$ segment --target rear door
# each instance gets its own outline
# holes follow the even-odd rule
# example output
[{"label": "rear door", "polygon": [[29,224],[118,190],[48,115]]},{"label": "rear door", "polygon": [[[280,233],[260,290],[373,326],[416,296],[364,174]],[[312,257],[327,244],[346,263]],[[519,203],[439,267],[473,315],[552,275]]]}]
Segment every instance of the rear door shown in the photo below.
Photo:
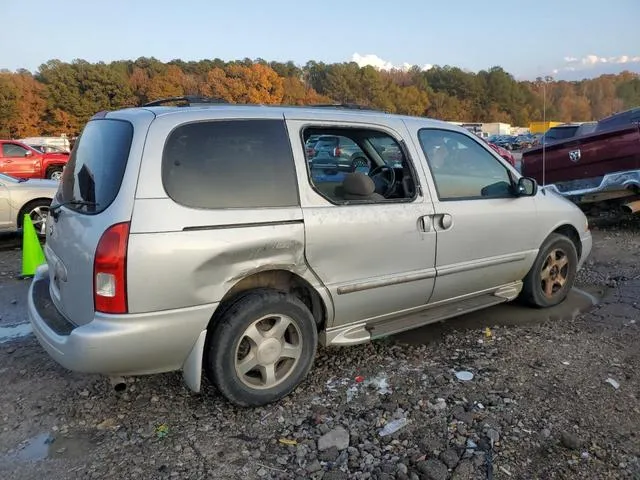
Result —
[{"label": "rear door", "polygon": [[[390,120],[387,125],[363,124],[361,117],[355,117],[352,124],[346,118],[336,122],[330,115],[312,119],[287,118],[287,124],[297,162],[306,239],[305,252],[307,263],[329,291],[334,305],[335,319],[329,329],[359,324],[378,325],[397,314],[423,309],[430,297],[434,286],[436,242],[435,232],[424,229],[433,211],[433,205],[427,192],[419,187],[424,184],[421,170],[412,160],[416,154],[404,141],[405,128],[403,122]],[[380,182],[377,190],[378,194],[358,201],[344,195],[346,173],[334,178],[304,167],[304,137],[321,132],[345,138],[363,147],[363,153],[373,165],[384,165],[382,143],[393,143],[403,156],[400,165],[386,163],[386,168],[378,170],[383,177],[391,175],[390,168],[394,168],[396,190],[385,193],[385,181],[371,172]],[[357,171],[360,178],[366,178],[368,173]]]},{"label": "rear door", "polygon": [[2,158],[0,166],[0,171],[19,178],[32,178],[38,175],[38,164],[40,156],[33,151],[16,143],[8,142],[2,143]]},{"label": "rear door", "polygon": [[106,229],[115,224],[130,221],[132,212],[140,159],[143,148],[145,135],[154,114],[142,110],[125,118],[117,118],[112,114],[87,122],[64,172],[57,195],[52,203],[65,205],[48,218],[45,252],[49,267],[51,296],[58,310],[72,322],[78,325],[85,324],[94,318],[94,295],[93,263],[97,245]]}]

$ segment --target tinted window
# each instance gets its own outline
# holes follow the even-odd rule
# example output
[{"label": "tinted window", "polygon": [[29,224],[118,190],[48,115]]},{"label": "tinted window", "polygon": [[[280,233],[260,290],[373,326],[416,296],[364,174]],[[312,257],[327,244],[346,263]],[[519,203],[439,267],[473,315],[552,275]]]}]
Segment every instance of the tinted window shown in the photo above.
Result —
[{"label": "tinted window", "polygon": [[604,130],[622,127],[626,125],[630,125],[631,123],[640,121],[640,109],[632,109],[632,110],[613,115],[611,117],[600,120],[597,125],[597,130]]},{"label": "tinted window", "polygon": [[113,201],[117,195],[121,185],[129,154],[133,133],[133,127],[129,122],[109,119],[101,119],[88,122],[79,139],[64,170],[60,188],[57,197],[57,202],[90,202],[96,205],[69,204],[68,207],[84,213],[98,213],[104,211]]},{"label": "tinted window", "polygon": [[3,156],[8,157],[26,157],[28,150],[21,146],[14,144],[6,143],[2,145]]},{"label": "tinted window", "polygon": [[578,129],[578,126],[573,127],[551,128],[545,135],[545,140],[561,140],[573,137]]},{"label": "tinted window", "polygon": [[169,196],[176,202],[189,207],[214,209],[227,208],[282,207],[298,205],[297,186],[292,152],[284,122],[280,120],[237,120],[233,121],[214,121],[185,124],[175,129],[170,135],[165,146],[162,163],[162,175],[164,186]]},{"label": "tinted window", "polygon": [[419,139],[434,179],[439,198],[443,200],[497,198],[512,196],[511,178],[506,167],[476,140],[466,135],[452,131],[432,129],[424,129],[419,132]]}]

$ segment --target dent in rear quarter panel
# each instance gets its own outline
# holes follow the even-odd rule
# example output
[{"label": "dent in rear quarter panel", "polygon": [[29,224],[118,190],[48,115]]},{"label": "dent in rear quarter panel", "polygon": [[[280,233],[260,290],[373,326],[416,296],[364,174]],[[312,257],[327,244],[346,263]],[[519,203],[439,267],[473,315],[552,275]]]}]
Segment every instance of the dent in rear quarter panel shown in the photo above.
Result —
[{"label": "dent in rear quarter panel", "polygon": [[175,232],[131,234],[129,241],[128,285],[129,297],[129,308],[132,313],[147,312],[188,307],[218,302],[240,280],[256,272],[267,270],[286,270],[297,274],[315,284],[313,276],[306,267],[304,256],[304,224],[300,223],[218,228]]}]

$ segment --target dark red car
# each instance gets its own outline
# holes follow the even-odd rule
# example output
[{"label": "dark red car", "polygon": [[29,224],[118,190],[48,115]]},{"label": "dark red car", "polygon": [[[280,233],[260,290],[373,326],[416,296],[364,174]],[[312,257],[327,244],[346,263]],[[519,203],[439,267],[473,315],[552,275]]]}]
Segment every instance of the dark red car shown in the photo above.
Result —
[{"label": "dark red car", "polygon": [[7,174],[19,178],[42,178],[58,180],[61,178],[63,169],[69,158],[69,154],[65,153],[44,153],[21,142],[12,140],[0,140],[0,173]]},{"label": "dark red car", "polygon": [[523,175],[534,178],[538,183],[549,185],[557,190],[563,195],[579,203],[591,203],[616,199],[622,202],[635,202],[629,210],[636,211],[640,209],[640,108],[633,108],[598,121],[592,132],[583,135],[579,135],[545,145],[544,152],[541,146],[523,152],[522,167]]},{"label": "dark red car", "polygon": [[515,158],[509,151],[502,147],[496,145],[492,143],[485,140],[486,143],[493,149],[503,158],[508,161],[511,165],[515,167]]}]

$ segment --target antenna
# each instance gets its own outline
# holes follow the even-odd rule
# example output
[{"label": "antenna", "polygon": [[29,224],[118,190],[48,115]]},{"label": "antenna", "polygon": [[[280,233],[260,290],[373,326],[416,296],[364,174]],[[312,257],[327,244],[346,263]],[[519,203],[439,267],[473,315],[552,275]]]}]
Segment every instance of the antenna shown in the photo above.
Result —
[{"label": "antenna", "polygon": [[[542,148],[542,187],[544,188],[546,185],[546,137],[545,139],[546,130],[544,135],[543,133]],[[546,125],[546,86],[548,82],[553,81],[553,77],[547,75],[542,79],[543,97],[543,125]]]},{"label": "antenna", "polygon": [[[542,152],[542,183],[544,188],[546,184],[546,155],[545,157],[546,149],[546,139],[543,133]],[[546,125],[546,77],[543,83],[543,125],[547,126]]]}]

